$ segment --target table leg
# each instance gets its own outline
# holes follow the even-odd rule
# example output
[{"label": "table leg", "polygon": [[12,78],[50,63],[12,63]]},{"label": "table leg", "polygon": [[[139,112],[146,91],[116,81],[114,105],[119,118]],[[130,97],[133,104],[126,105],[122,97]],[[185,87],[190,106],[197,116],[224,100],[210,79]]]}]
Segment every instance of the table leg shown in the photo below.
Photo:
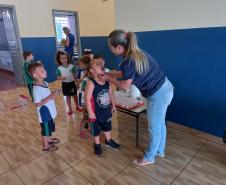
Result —
[{"label": "table leg", "polygon": [[139,116],[140,115],[136,116],[136,147],[140,146],[139,145]]}]

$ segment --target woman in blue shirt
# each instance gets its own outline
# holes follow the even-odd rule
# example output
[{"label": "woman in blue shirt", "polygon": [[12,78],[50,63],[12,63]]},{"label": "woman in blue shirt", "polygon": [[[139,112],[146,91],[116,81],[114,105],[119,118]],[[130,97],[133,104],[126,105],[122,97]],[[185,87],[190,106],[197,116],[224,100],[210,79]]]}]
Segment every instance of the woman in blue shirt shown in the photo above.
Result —
[{"label": "woman in blue shirt", "polygon": [[66,36],[65,51],[70,57],[71,59],[74,53],[74,49],[75,39],[74,35],[70,33],[70,29],[67,27],[63,27],[63,30],[67,37]]},{"label": "woman in blue shirt", "polygon": [[167,78],[159,65],[152,56],[143,50],[138,47],[136,36],[133,32],[126,32],[123,30],[113,30],[109,35],[108,41],[110,49],[115,55],[119,55],[123,57],[123,60],[120,65],[120,71],[117,76],[123,78],[119,81],[111,76],[107,74],[99,78],[105,78],[105,80],[108,80],[114,84],[119,88],[125,90],[129,89],[130,85],[132,84],[136,85],[141,92],[143,96],[147,99],[147,114],[149,134],[149,143],[147,148],[142,158],[135,159],[134,162],[137,165],[144,165],[151,164],[155,163],[155,157],[164,157],[165,155],[166,131],[165,118],[168,105],[170,104],[173,97],[173,87],[171,83]]}]

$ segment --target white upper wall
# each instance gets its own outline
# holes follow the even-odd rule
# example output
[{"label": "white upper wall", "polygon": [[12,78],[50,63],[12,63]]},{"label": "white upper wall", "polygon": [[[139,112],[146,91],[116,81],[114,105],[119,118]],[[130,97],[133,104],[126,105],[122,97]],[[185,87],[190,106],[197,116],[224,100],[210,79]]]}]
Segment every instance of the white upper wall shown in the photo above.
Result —
[{"label": "white upper wall", "polygon": [[115,0],[116,28],[121,28],[127,31],[141,31],[162,30],[179,29],[190,28],[211,27],[226,26],[226,0]]},{"label": "white upper wall", "polygon": [[52,9],[67,10],[74,11],[78,11],[80,31],[80,36],[101,36],[108,35],[115,27],[114,0],[109,0],[105,2],[101,0],[0,0],[0,4],[15,5],[19,29],[21,37],[51,37],[55,36],[53,20],[52,13]]}]

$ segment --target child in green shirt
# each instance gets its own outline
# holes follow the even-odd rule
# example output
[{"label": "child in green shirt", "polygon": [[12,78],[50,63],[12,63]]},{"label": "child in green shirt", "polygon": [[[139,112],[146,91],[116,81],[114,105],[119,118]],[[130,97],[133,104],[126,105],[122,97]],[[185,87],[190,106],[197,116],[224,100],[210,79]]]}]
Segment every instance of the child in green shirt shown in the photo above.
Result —
[{"label": "child in green shirt", "polygon": [[30,75],[28,71],[28,67],[31,62],[32,60],[33,62],[34,57],[32,53],[33,52],[28,51],[24,51],[23,53],[24,61],[23,71],[24,77],[25,82],[27,87],[29,91],[29,93],[32,99],[32,103],[33,101],[33,79]]}]

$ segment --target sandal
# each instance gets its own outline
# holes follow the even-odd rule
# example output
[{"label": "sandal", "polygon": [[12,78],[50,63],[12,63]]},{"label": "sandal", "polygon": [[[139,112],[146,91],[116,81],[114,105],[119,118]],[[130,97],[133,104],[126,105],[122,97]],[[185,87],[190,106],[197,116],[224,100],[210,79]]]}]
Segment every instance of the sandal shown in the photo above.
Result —
[{"label": "sandal", "polygon": [[48,148],[44,148],[41,150],[46,151],[55,151],[59,148],[57,146],[53,145],[52,145]]},{"label": "sandal", "polygon": [[81,112],[83,112],[83,108],[79,107],[76,107],[76,111]]},{"label": "sandal", "polygon": [[70,111],[68,112],[68,116],[72,115],[73,113],[74,112]]},{"label": "sandal", "polygon": [[56,144],[60,142],[60,139],[56,138],[50,138],[49,144]]}]

